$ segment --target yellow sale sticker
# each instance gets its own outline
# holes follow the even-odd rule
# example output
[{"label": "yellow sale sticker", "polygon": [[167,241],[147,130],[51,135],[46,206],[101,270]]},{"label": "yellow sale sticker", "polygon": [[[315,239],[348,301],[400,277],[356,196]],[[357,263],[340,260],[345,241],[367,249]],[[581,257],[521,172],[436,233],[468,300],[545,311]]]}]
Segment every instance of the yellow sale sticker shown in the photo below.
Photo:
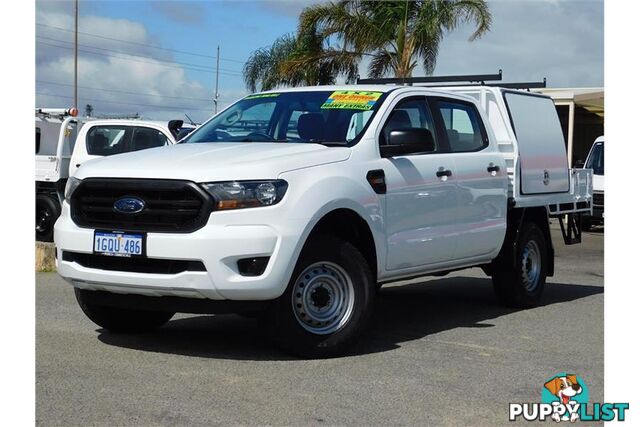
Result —
[{"label": "yellow sale sticker", "polygon": [[324,103],[321,107],[323,109],[346,109],[369,110],[373,107],[382,94],[382,92],[354,91],[343,90],[341,91],[334,91]]}]

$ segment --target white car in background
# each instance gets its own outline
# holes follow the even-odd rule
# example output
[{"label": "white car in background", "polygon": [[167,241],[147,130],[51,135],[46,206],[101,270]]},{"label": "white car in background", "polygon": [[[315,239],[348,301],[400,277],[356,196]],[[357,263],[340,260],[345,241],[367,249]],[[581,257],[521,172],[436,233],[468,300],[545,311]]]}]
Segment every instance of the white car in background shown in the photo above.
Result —
[{"label": "white car in background", "polygon": [[584,168],[593,170],[593,215],[584,215],[582,219],[582,229],[589,230],[593,224],[604,224],[604,136],[599,136],[594,142],[587,157]]},{"label": "white car in background", "polygon": [[133,119],[95,119],[84,117],[77,117],[77,109],[52,109],[38,108],[35,116],[36,150],[36,239],[42,241],[53,241],[53,226],[61,211],[61,198],[68,178],[74,175],[80,166],[85,162],[92,159],[150,148],[171,145],[186,134],[189,129],[193,130],[195,126],[184,124],[182,120],[175,120],[162,122]]}]

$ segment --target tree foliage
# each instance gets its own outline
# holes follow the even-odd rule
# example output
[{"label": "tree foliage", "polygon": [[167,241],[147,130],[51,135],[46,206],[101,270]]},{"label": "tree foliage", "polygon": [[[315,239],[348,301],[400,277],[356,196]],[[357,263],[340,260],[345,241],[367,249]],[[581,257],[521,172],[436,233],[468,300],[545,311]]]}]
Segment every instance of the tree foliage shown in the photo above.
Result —
[{"label": "tree foliage", "polygon": [[333,38],[344,46],[344,50],[372,56],[368,73],[370,77],[380,77],[390,73],[398,77],[409,77],[419,63],[427,74],[431,74],[435,67],[440,44],[445,35],[465,23],[472,23],[475,28],[469,39],[472,42],[490,30],[492,17],[485,0],[366,1],[360,0],[341,0],[333,2],[310,6],[301,13],[299,28],[301,33],[312,27],[317,29],[324,38]]},{"label": "tree foliage", "polygon": [[370,59],[368,73],[369,77],[380,77],[391,74],[397,77],[410,77],[418,65],[422,66],[425,73],[431,74],[435,67],[441,41],[447,34],[463,24],[472,24],[475,29],[468,40],[474,41],[490,30],[492,17],[485,0],[366,1],[362,0],[340,0],[306,7],[300,15],[297,35],[285,35],[276,40],[271,47],[266,47],[253,52],[244,68],[245,83],[250,91],[270,89],[279,86],[290,86],[332,84],[340,75],[350,82],[356,80],[359,62],[366,56]]}]

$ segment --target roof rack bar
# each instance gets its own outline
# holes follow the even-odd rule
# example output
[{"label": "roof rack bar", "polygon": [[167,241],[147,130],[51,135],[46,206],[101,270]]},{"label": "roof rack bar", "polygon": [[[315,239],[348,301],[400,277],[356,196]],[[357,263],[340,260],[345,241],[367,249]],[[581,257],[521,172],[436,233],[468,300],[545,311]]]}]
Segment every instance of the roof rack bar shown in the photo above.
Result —
[{"label": "roof rack bar", "polygon": [[498,74],[463,75],[435,76],[414,77],[400,78],[377,78],[357,79],[357,84],[406,84],[411,85],[417,83],[431,83],[454,82],[476,82],[483,83],[486,81],[502,81],[502,70],[499,70]]},{"label": "roof rack bar", "polygon": [[476,83],[454,84],[431,84],[420,87],[434,88],[447,87],[455,86],[456,87],[474,87],[479,86],[500,87],[510,89],[527,89],[546,88],[547,84],[546,77],[542,81],[536,82],[516,82],[494,83],[486,83],[480,82]]},{"label": "roof rack bar", "polygon": [[547,88],[547,81],[544,77],[543,80],[539,82],[520,82],[504,83],[500,83],[488,84],[488,86],[496,86],[505,88],[518,89],[526,89],[543,88]]}]

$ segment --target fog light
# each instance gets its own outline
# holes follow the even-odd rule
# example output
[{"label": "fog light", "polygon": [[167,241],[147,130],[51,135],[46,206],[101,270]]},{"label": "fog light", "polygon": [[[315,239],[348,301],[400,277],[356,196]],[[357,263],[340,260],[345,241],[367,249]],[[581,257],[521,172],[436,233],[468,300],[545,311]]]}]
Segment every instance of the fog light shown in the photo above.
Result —
[{"label": "fog light", "polygon": [[270,257],[257,257],[253,258],[249,258],[241,259],[237,261],[238,269],[239,273],[243,276],[259,276],[263,274],[265,270],[268,263]]}]

